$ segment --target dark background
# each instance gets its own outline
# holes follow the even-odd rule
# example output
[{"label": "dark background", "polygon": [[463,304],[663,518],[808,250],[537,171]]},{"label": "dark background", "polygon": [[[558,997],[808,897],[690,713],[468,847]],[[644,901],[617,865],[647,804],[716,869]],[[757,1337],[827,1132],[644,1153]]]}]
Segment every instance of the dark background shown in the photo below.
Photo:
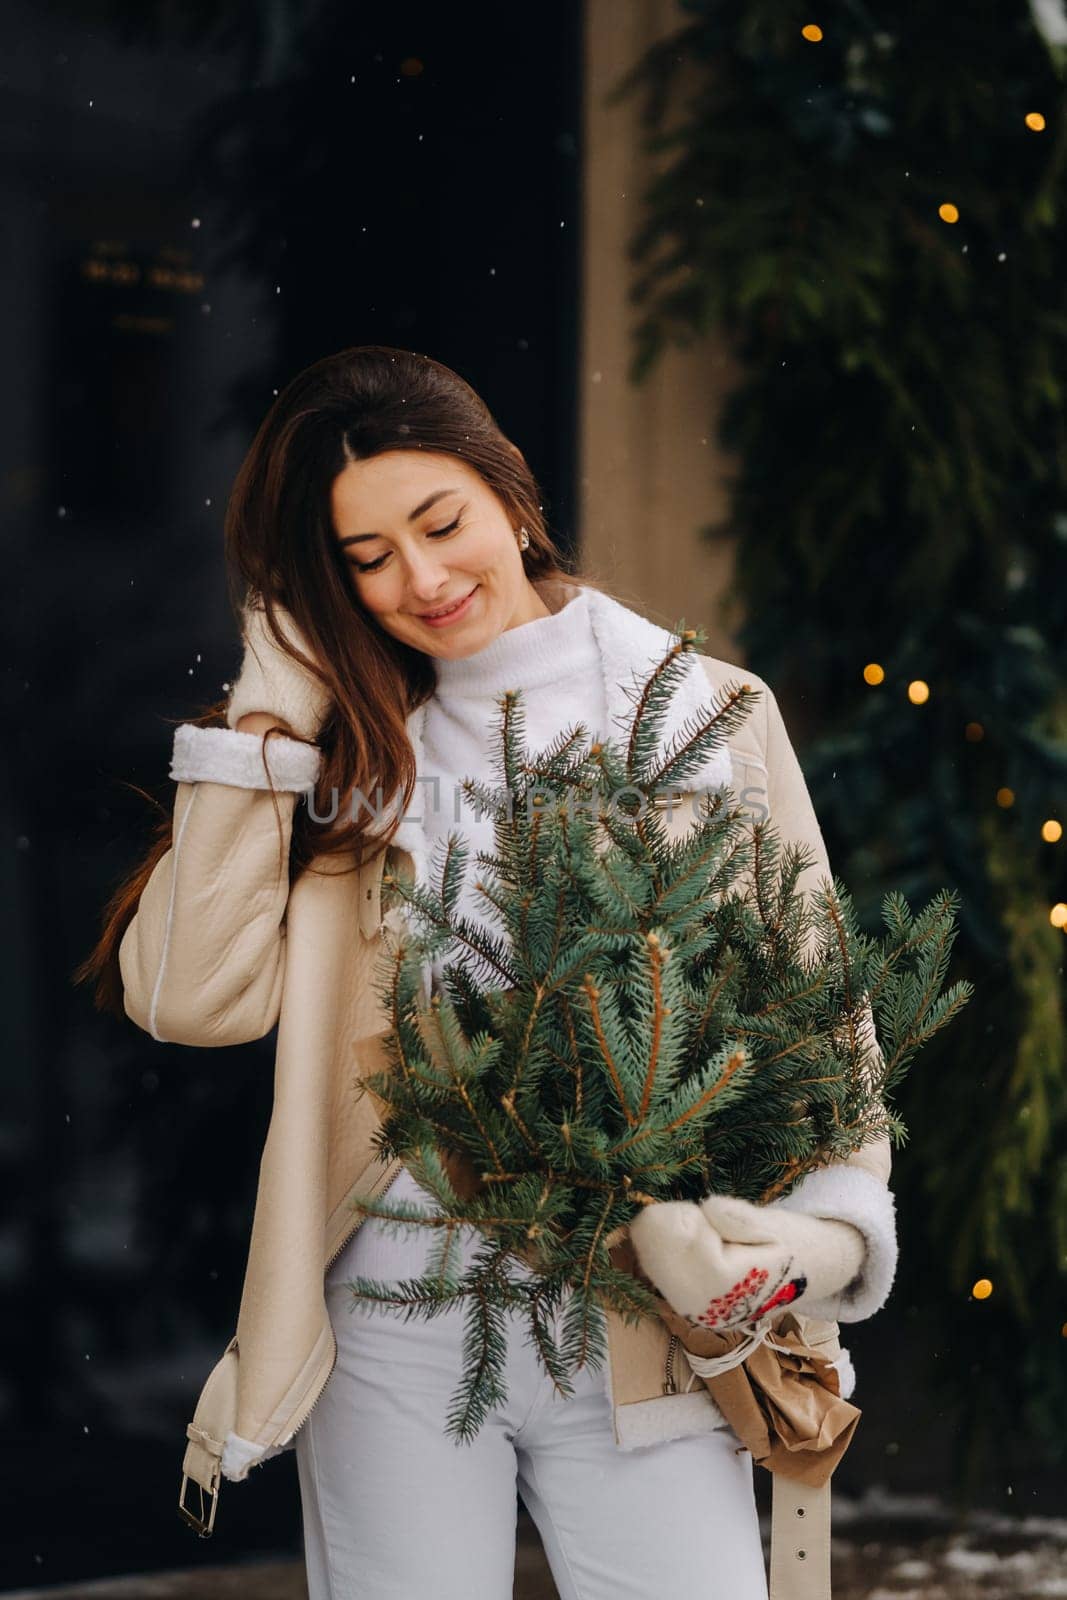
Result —
[{"label": "dark background", "polygon": [[[176,1513],[185,1430],[204,1380],[233,1332],[272,1086],[273,1037],[232,1050],[186,1050],[99,1014],[71,976],[96,939],[103,902],[146,850],[159,804],[169,809],[171,728],[220,698],[240,655],[223,583],[221,523],[231,479],[275,392],[311,361],[349,345],[384,342],[422,351],[454,367],[478,389],[540,477],[550,526],[562,550],[576,547],[582,186],[582,0],[547,0],[537,8],[269,0],[246,4],[24,0],[0,11],[0,282],[8,381],[0,389],[5,598],[3,818],[5,1052],[0,1084],[0,1465],[0,1588],[300,1553],[300,1510],[293,1452],[221,1489],[216,1537],[200,1542]],[[842,1331],[857,1366],[863,1423],[834,1483],[847,1495],[876,1486],[944,1499],[954,1490],[953,1443],[1044,1336],[1006,1318],[1001,1345],[989,1342],[987,1309],[951,1284],[920,1181],[922,1153],[897,1152],[903,1251],[890,1314]],[[1061,1478],[1039,1460],[1021,1419],[970,1488],[977,1501],[1002,1512],[1062,1512]],[[845,863],[851,819],[829,803],[841,754],[817,760],[796,737],[835,866]],[[793,517],[756,494],[740,552],[773,576]],[[792,641],[798,620],[820,626],[809,593],[766,598],[748,581],[749,623]],[[989,1103],[976,1089],[949,1130],[912,1116],[917,1133],[963,1150],[990,1119]],[[752,414],[785,439],[778,361],[755,358]],[[789,728],[826,726],[826,706],[782,695]],[[729,231],[720,218],[705,270],[718,285]],[[860,751],[871,778],[893,768],[871,733]],[[747,660],[775,682],[780,668],[758,637]],[[869,617],[869,586],[842,651],[855,653]],[[774,477],[777,459],[757,434],[748,459]],[[804,478],[834,487],[798,447]],[[948,1081],[985,1069],[978,1050]],[[766,182],[781,187],[777,145]],[[737,258],[759,264],[746,234]],[[772,74],[772,101],[793,103]]]},{"label": "dark background", "polygon": [[535,20],[490,4],[198,6],[6,4],[0,58],[0,225],[8,380],[3,387],[7,759],[2,793],[7,916],[0,1164],[0,1283],[0,1455],[6,1531],[0,1543],[0,1588],[224,1560],[259,1551],[299,1554],[299,1501],[291,1451],[242,1486],[222,1484],[217,1536],[201,1542],[176,1513],[185,1428],[202,1383],[233,1331],[262,1140],[270,1113],[273,1037],[235,1050],[186,1050],[99,1015],[70,975],[95,940],[103,901],[147,847],[156,796],[169,806],[171,726],[219,697],[240,653],[223,583],[220,528],[230,480],[275,391],[312,360],[349,345],[382,342],[422,351],[456,368],[483,396],[543,482],[550,525],[563,549],[573,539],[580,147],[580,6],[545,0]]}]

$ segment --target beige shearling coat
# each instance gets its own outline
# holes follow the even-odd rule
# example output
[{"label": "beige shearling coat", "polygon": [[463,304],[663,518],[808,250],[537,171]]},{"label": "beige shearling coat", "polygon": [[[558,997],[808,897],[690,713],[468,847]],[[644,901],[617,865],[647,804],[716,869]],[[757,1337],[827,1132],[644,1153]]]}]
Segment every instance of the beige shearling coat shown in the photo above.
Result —
[{"label": "beige shearling coat", "polygon": [[[394,846],[358,871],[350,858],[322,858],[289,889],[287,855],[294,808],[314,774],[318,753],[292,740],[278,740],[272,771],[277,793],[266,787],[258,737],[183,724],[175,734],[173,842],[151,875],[119,950],[125,1010],[155,1040],[212,1048],[260,1039],[277,1025],[273,1108],[262,1154],[245,1276],[234,1335],[207,1378],[186,1435],[180,1506],[201,1533],[213,1525],[221,1476],[243,1480],[250,1467],[290,1446],[331,1376],[337,1352],[323,1293],[324,1275],[360,1222],[349,1207],[354,1192],[382,1194],[400,1169],[377,1162],[371,1141],[378,1119],[370,1097],[353,1093],[354,1078],[375,1068],[386,1023],[369,979],[382,941],[382,873],[407,855]],[[809,845],[816,859],[800,880],[809,889],[831,873],[818,823],[774,694],[755,673],[709,656],[697,657],[713,691],[742,680],[762,692],[754,711],[730,739],[735,794],[758,818],[769,814],[781,837]],[[633,1327],[608,1312],[609,1382],[620,1449],[726,1424],[703,1384],[686,1389],[674,1367],[675,1347],[658,1319]],[[866,1145],[846,1162],[867,1190],[888,1194],[889,1144]],[[807,1339],[838,1353],[836,1321],[807,1319]],[[672,832],[685,828],[693,815],[684,795],[668,814]],[[200,1487],[199,1511],[187,1508],[188,1483]],[[223,782],[181,773],[224,772]],[[830,1203],[821,1214],[850,1216]]]}]

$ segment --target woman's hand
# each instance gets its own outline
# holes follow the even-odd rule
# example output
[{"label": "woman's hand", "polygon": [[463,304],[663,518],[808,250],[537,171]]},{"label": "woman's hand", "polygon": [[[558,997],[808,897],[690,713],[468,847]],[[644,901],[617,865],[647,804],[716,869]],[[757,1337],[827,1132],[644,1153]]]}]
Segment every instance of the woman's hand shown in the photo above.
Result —
[{"label": "woman's hand", "polygon": [[[305,738],[316,739],[331,703],[328,693],[316,677],[278,647],[268,629],[265,611],[259,606],[245,609],[243,629],[245,648],[239,675],[231,694],[226,713],[229,728],[260,733],[268,726],[282,725]],[[284,636],[308,657],[313,653],[291,615],[281,607],[275,607],[275,614]],[[257,722],[246,720],[256,714]]]},{"label": "woman's hand", "polygon": [[647,1205],[631,1222],[629,1232],[640,1266],[672,1308],[696,1323],[719,1331],[756,1322],[771,1311],[804,1301],[819,1302],[842,1291],[862,1269],[865,1252],[864,1234],[848,1223],[752,1203],[732,1196],[708,1196],[702,1202],[670,1201]]}]

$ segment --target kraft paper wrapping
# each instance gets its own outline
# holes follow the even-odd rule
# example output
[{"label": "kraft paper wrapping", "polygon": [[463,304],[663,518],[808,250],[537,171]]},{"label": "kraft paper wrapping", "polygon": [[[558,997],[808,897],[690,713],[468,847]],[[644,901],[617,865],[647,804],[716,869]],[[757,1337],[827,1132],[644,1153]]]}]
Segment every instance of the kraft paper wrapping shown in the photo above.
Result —
[{"label": "kraft paper wrapping", "polygon": [[[719,1376],[702,1378],[730,1426],[760,1466],[815,1488],[827,1483],[852,1439],[862,1411],[840,1396],[839,1374],[830,1360],[804,1345],[793,1316],[788,1312],[772,1334],[778,1344],[790,1347],[785,1351],[761,1344],[741,1365]],[[720,1333],[693,1325],[659,1296],[659,1314],[686,1349],[698,1356],[721,1357],[740,1342],[744,1334],[735,1329]]]}]

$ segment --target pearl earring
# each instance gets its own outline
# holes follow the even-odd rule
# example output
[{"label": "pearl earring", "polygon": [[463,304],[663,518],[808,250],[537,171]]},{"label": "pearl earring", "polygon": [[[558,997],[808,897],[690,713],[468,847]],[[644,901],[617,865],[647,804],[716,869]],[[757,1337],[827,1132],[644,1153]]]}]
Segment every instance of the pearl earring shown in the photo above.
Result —
[{"label": "pearl earring", "polygon": [[524,526],[520,530],[519,545],[520,549],[524,550],[528,548],[530,543],[529,535]]}]

